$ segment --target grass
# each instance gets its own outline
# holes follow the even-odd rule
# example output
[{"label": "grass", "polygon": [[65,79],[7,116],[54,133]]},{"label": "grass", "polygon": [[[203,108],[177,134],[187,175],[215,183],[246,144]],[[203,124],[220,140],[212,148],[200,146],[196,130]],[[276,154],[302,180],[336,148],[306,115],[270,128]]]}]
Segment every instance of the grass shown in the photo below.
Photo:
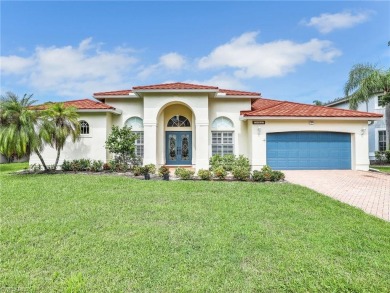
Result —
[{"label": "grass", "polygon": [[373,168],[385,173],[390,173],[390,166],[376,165],[371,165],[370,168]]},{"label": "grass", "polygon": [[139,291],[150,292],[192,291],[249,292],[253,291],[276,292],[284,291],[295,292],[387,292],[390,287],[390,224],[346,205],[302,187],[285,183],[263,184],[235,182],[155,181],[135,180],[119,176],[69,174],[65,175],[9,175],[2,167],[1,179],[1,232],[0,287],[2,292],[119,292]]}]

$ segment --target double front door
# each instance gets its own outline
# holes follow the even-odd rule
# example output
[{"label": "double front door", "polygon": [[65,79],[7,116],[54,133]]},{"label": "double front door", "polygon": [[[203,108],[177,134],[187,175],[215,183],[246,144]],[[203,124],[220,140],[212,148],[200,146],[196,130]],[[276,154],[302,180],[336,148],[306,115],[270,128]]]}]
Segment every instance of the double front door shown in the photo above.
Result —
[{"label": "double front door", "polygon": [[192,165],[192,133],[189,131],[166,131],[166,165]]}]

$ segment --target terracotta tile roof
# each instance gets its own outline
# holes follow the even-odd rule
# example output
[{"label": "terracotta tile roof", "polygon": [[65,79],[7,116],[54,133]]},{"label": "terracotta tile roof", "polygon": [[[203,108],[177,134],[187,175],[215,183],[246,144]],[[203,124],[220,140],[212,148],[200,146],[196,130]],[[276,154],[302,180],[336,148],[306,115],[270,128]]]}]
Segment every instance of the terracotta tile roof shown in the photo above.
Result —
[{"label": "terracotta tile roof", "polygon": [[107,96],[124,95],[130,95],[128,94],[132,92],[133,91],[129,89],[127,90],[121,90],[113,91],[103,92],[99,92],[93,93],[93,96]]},{"label": "terracotta tile roof", "polygon": [[133,87],[133,90],[170,90],[168,89],[177,90],[181,90],[179,89],[188,90],[192,89],[199,90],[208,90],[206,89],[218,90],[218,87],[213,86],[209,86],[193,84],[177,82],[175,83],[159,84],[153,85],[141,86],[137,86]]},{"label": "terracotta tile roof", "polygon": [[333,108],[322,106],[318,106],[312,105],[293,102],[273,100],[269,99],[260,98],[253,102],[251,111],[241,111],[241,115],[248,117],[255,116],[278,117],[344,117],[379,118],[383,116],[381,114],[349,110]]},{"label": "terracotta tile roof", "polygon": [[257,92],[253,92],[233,90],[225,89],[220,89],[216,86],[212,86],[193,84],[187,83],[177,82],[175,83],[159,84],[143,86],[137,86],[133,87],[133,89],[113,91],[101,92],[97,92],[93,94],[93,96],[100,97],[109,96],[124,95],[128,95],[134,91],[141,90],[211,90],[216,91],[220,93],[225,93],[226,95],[237,96],[252,96],[259,97],[262,95]]},{"label": "terracotta tile roof", "polygon": [[[78,108],[76,109],[80,110],[82,109],[87,110],[92,110],[111,109],[115,110],[115,108],[104,103],[87,99],[82,99],[80,100],[75,100],[63,102],[65,106]],[[52,103],[48,103],[40,105],[34,107],[34,109],[41,110],[48,108],[48,106]]]},{"label": "terracotta tile roof", "polygon": [[220,89],[219,90],[220,93],[225,93],[226,95],[239,96],[255,96],[260,97],[261,95],[260,93],[256,92],[238,91],[238,90]]}]

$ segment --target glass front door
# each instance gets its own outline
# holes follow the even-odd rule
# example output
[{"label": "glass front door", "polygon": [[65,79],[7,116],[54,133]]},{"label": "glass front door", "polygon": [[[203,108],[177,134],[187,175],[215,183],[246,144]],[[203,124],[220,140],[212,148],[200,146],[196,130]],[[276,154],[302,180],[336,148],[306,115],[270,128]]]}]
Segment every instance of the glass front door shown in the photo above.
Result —
[{"label": "glass front door", "polygon": [[166,165],[192,165],[192,133],[187,131],[166,131]]}]

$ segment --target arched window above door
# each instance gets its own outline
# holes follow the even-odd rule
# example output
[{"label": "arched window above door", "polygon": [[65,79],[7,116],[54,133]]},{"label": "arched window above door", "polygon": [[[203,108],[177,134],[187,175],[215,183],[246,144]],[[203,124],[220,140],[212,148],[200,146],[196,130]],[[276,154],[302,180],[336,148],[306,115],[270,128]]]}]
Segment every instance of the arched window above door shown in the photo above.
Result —
[{"label": "arched window above door", "polygon": [[186,117],[178,115],[174,115],[169,121],[168,120],[167,127],[191,127],[190,122]]}]

